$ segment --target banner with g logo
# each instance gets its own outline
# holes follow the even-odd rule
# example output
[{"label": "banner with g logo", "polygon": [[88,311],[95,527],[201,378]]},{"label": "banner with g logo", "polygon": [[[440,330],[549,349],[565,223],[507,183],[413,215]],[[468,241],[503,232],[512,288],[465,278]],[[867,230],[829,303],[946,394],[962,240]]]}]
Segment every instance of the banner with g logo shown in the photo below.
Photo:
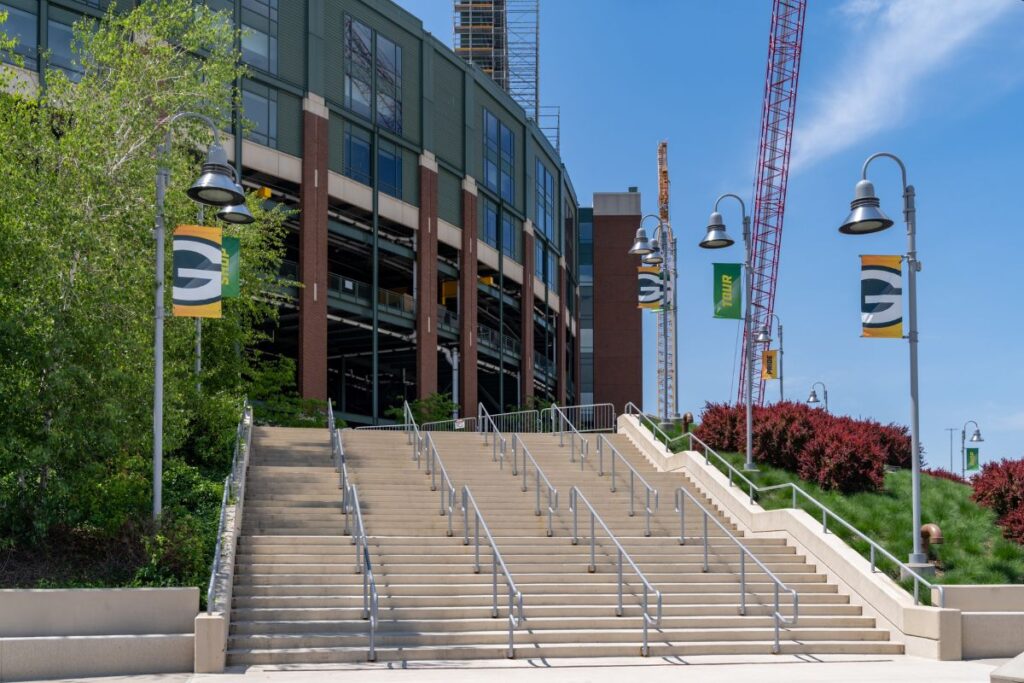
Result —
[{"label": "banner with g logo", "polygon": [[902,281],[902,256],[876,255],[861,255],[861,306],[862,336],[872,338],[903,338]]}]

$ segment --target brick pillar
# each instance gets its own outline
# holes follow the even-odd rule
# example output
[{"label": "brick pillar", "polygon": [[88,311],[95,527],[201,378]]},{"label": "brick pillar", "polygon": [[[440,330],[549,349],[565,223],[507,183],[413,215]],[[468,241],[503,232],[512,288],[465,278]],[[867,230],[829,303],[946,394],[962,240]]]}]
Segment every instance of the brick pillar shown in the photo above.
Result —
[{"label": "brick pillar", "polygon": [[459,259],[460,266],[459,281],[459,324],[460,332],[459,351],[460,355],[459,376],[459,396],[462,416],[476,416],[478,404],[477,375],[477,209],[477,193],[475,180],[468,176],[463,180],[462,203],[462,235]]},{"label": "brick pillar", "polygon": [[523,283],[520,303],[521,311],[521,353],[520,370],[521,404],[526,405],[529,398],[534,397],[534,359],[533,355],[534,343],[533,305],[534,299],[535,241],[532,221],[527,219],[523,225]]},{"label": "brick pillar", "polygon": [[564,258],[560,258],[558,270],[559,286],[559,307],[556,340],[556,394],[558,405],[565,405],[567,397],[567,381],[566,352],[567,330],[568,320],[566,303],[568,294],[566,272]]},{"label": "brick pillar", "polygon": [[575,299],[575,316],[574,320],[575,328],[575,334],[573,340],[573,347],[574,369],[573,375],[575,378],[577,399],[575,403],[583,403],[581,385],[582,385],[581,366],[581,327],[580,322],[581,300],[579,293],[578,287],[573,287],[573,295]]},{"label": "brick pillar", "polygon": [[328,154],[328,112],[323,99],[310,93],[303,102],[303,146],[300,197],[299,266],[301,280],[304,286],[300,290],[298,349],[298,388],[302,397],[323,400],[327,399],[327,288],[328,266],[327,258]]},{"label": "brick pillar", "polygon": [[437,311],[438,307],[437,276],[437,164],[433,153],[425,152],[420,156],[419,169],[420,191],[419,224],[416,243],[416,283],[417,287],[416,342],[416,368],[417,396],[422,399],[437,391],[438,357]]}]

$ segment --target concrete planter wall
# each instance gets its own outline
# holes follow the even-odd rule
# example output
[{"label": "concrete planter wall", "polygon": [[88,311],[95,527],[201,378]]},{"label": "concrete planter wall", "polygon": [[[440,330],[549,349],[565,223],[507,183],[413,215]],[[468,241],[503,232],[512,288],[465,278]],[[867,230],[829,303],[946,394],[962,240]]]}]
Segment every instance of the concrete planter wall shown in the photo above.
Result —
[{"label": "concrete planter wall", "polygon": [[193,628],[199,605],[199,591],[195,588],[105,589],[0,590],[0,682],[81,676],[192,672],[193,668]]}]

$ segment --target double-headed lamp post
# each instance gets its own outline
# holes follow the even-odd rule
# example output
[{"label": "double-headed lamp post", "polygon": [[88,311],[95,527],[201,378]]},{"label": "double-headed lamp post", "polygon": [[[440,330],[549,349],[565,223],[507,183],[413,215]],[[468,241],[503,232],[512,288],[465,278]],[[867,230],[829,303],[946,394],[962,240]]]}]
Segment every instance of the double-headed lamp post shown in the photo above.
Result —
[{"label": "double-headed lamp post", "polygon": [[828,393],[826,385],[822,382],[818,381],[813,384],[809,395],[807,401],[808,404],[818,404],[820,401],[815,390],[816,386],[820,385],[823,391],[824,407],[826,414],[829,410],[828,405]]},{"label": "double-headed lamp post", "polygon": [[761,343],[768,345],[772,342],[771,331],[771,324],[773,319],[778,332],[779,342],[779,356],[778,373],[780,393],[780,401],[784,401],[784,370],[783,366],[784,356],[783,327],[780,319],[778,315],[773,313],[768,325],[760,330],[757,335],[755,341]]},{"label": "double-headed lamp post", "polygon": [[[674,237],[671,233],[671,228],[655,214],[649,214],[642,217],[636,233],[634,243],[628,254],[642,256],[642,263],[651,266],[660,266],[665,277],[663,281],[667,283],[665,295],[672,294],[672,301],[665,300],[662,310],[668,310],[672,318],[672,330],[676,329],[677,315],[675,296],[675,264],[665,259],[674,256]],[[678,415],[678,405],[670,406],[668,402],[669,390],[669,382],[673,383],[673,396],[678,402],[678,377],[675,373],[670,379],[667,370],[662,378],[663,385],[662,390],[665,398],[664,413],[661,417],[665,424]],[[660,342],[663,346],[664,357],[668,359],[670,351],[669,346],[674,340],[669,339],[669,325],[665,323],[662,327],[662,338]],[[648,218],[655,218],[658,222],[652,239],[649,239],[642,223]]]},{"label": "double-headed lamp post", "polygon": [[155,239],[155,297],[153,445],[153,519],[158,519],[162,509],[162,452],[163,384],[164,309],[165,243],[164,204],[170,173],[166,159],[171,150],[171,126],[180,119],[189,118],[200,120],[208,126],[214,139],[207,152],[207,157],[200,176],[187,191],[187,195],[195,202],[221,208],[217,216],[231,223],[251,223],[252,217],[245,205],[245,195],[236,178],[234,170],[228,163],[226,154],[220,143],[219,130],[209,117],[191,112],[179,112],[161,122],[166,128],[164,140],[157,148]]},{"label": "double-headed lamp post", "polygon": [[888,152],[879,152],[868,157],[862,166],[862,178],[856,185],[850,212],[839,228],[840,233],[852,235],[870,234],[890,228],[895,223],[880,208],[880,204],[873,185],[867,178],[868,168],[872,161],[881,157],[889,158],[899,166],[903,189],[904,213],[908,242],[906,257],[907,268],[908,318],[909,326],[907,337],[909,344],[911,419],[912,493],[912,531],[913,551],[909,558],[910,565],[927,565],[927,556],[922,550],[921,533],[920,465],[921,461],[919,426],[918,355],[917,303],[916,296],[916,275],[921,268],[916,249],[916,227],[915,188],[907,183],[906,167],[900,158]]},{"label": "double-headed lamp post", "polygon": [[752,273],[750,223],[742,198],[735,194],[729,193],[719,196],[715,203],[714,210],[709,218],[705,236],[699,244],[702,249],[717,249],[729,247],[736,242],[728,235],[722,216],[717,209],[724,198],[731,198],[739,202],[741,209],[745,254],[744,261],[745,294],[744,337],[747,343],[746,354],[746,451],[744,469],[750,471],[757,470],[753,460],[753,446],[752,442],[753,420],[752,402],[753,390],[753,354],[755,341],[752,332],[751,302],[752,294]]},{"label": "double-headed lamp post", "polygon": [[985,441],[982,437],[978,423],[973,420],[968,420],[963,426],[961,433],[961,445],[962,467],[962,476],[966,476],[966,449],[967,435],[966,431],[968,425],[973,424],[975,429],[969,440],[971,443],[976,443]]}]

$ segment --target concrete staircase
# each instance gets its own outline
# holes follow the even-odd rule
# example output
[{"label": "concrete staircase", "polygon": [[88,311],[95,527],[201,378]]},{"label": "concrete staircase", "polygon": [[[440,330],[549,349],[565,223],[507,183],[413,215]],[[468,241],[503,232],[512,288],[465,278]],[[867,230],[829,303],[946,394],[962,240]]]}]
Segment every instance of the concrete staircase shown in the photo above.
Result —
[{"label": "concrete staircase", "polygon": [[[661,492],[661,507],[651,520],[651,537],[644,537],[643,486],[636,482],[636,516],[628,516],[628,472],[619,462],[618,492],[609,492],[610,476],[598,476],[596,442],[582,469],[551,434],[520,435],[561,496],[552,537],[547,537],[547,517],[534,515],[534,481],[532,465],[526,493],[511,473],[511,450],[502,470],[478,434],[436,433],[431,434],[455,487],[469,486],[524,598],[526,620],[515,634],[516,657],[619,656],[640,654],[642,584],[626,566],[622,616],[616,617],[617,573],[615,546],[599,532],[596,571],[589,572],[589,513],[581,510],[579,546],[571,543],[570,487],[578,486],[663,597],[662,626],[650,631],[650,654],[670,655],[771,653],[773,643],[772,582],[747,562],[747,615],[739,616],[739,551],[714,524],[709,525],[709,571],[702,572],[702,522],[694,507],[687,509],[686,545],[678,544],[679,520],[671,505],[676,486],[692,487],[682,474],[655,472],[624,436],[608,435],[612,443]],[[362,584],[348,537],[343,536],[338,477],[331,465],[327,431],[262,429],[256,431],[236,573],[228,665],[348,662],[366,659],[368,626],[361,618]],[[481,573],[474,573],[473,547],[463,545],[461,511],[452,519],[455,536],[447,537],[448,519],[440,514],[442,496],[412,459],[405,433],[348,429],[343,436],[349,472],[359,491],[381,599],[377,647],[380,660],[501,658],[507,649],[507,596],[499,573],[498,583],[499,618],[491,618],[492,582],[489,548],[481,547]],[[745,541],[763,563],[801,595],[799,624],[782,631],[781,652],[812,654],[897,654],[904,650],[881,629],[783,539],[750,539]]]}]

